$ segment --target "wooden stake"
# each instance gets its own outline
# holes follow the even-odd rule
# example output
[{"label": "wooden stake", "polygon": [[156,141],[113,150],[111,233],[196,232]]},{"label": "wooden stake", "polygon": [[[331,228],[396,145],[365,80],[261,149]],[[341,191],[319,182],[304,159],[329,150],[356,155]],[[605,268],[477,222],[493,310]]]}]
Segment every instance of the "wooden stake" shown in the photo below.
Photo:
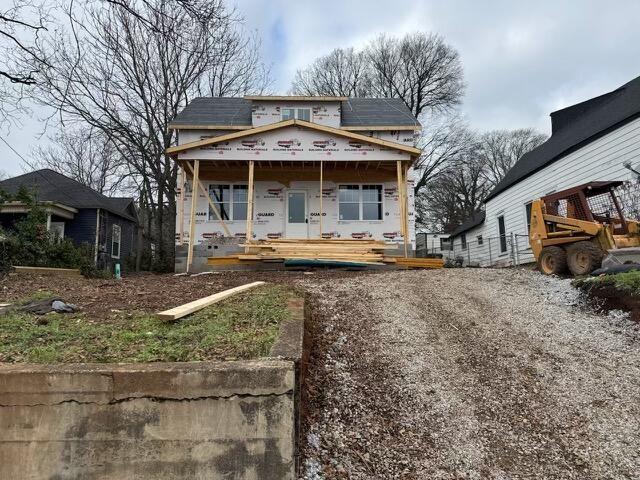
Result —
[{"label": "wooden stake", "polygon": [[195,233],[195,215],[198,195],[196,185],[199,181],[199,160],[194,160],[194,164],[192,184],[192,198],[190,214],[189,231],[189,240],[186,272],[189,272],[192,264]]},{"label": "wooden stake", "polygon": [[319,237],[322,238],[323,230],[323,173],[323,161],[320,161],[320,180],[319,185],[320,193],[319,216]]},{"label": "wooden stake", "polygon": [[404,212],[403,219],[404,241],[404,253],[406,259],[408,256],[409,224],[408,223],[408,204],[407,183],[408,165],[405,165],[403,169],[403,207]]},{"label": "wooden stake", "polygon": [[[221,216],[217,207],[210,198],[209,194],[202,183],[199,180],[195,182],[200,190],[202,191],[204,195],[207,199],[209,205],[215,214],[227,236],[231,237],[232,236],[227,226],[224,222]],[[187,161],[187,165],[191,171],[192,175],[194,175],[193,169]],[[195,195],[196,189],[195,184],[193,190]]]},{"label": "wooden stake", "polygon": [[179,172],[180,190],[178,210],[179,222],[179,244],[183,246],[184,240],[184,209],[185,191],[186,173],[183,168],[179,165]]},{"label": "wooden stake", "polygon": [[[246,231],[246,243],[249,244],[252,240],[253,211],[253,203],[254,181],[254,161],[250,160],[249,163],[248,188],[247,210]],[[248,245],[245,249],[245,253],[248,253],[250,248]]]}]

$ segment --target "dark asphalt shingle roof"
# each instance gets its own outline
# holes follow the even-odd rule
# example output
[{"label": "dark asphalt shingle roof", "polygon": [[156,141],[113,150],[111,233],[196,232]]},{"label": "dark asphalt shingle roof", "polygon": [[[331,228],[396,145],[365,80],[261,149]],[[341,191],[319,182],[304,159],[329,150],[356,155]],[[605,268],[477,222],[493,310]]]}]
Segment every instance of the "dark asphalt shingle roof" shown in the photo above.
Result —
[{"label": "dark asphalt shingle roof", "polygon": [[0,182],[0,190],[15,194],[23,186],[31,190],[35,190],[37,201],[42,202],[55,202],[79,209],[86,208],[100,208],[133,221],[137,221],[130,211],[130,207],[133,202],[133,198],[121,197],[107,197],[72,179],[50,169],[42,169],[8,179]]},{"label": "dark asphalt shingle roof", "polygon": [[477,211],[474,213],[451,233],[449,237],[451,239],[469,230],[482,224],[485,220],[485,211]]},{"label": "dark asphalt shingle roof", "polygon": [[[175,117],[169,125],[170,127],[182,125],[194,126],[203,125],[226,126],[252,126],[251,109],[253,101],[242,98],[208,97],[200,97],[193,100]],[[368,98],[352,98],[341,102],[342,127],[371,126],[419,126],[420,124],[401,99]]]},{"label": "dark asphalt shingle roof", "polygon": [[552,136],[543,144],[522,156],[486,198],[485,202],[493,198],[539,170],[564,156],[574,150],[619,126],[640,116],[640,76],[612,92],[551,114],[557,123]]}]

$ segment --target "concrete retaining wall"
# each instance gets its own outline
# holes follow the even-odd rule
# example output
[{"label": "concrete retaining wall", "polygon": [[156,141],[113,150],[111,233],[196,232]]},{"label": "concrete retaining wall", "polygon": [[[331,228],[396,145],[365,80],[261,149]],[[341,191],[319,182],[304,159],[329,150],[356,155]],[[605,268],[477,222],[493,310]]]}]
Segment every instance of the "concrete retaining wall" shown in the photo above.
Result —
[{"label": "concrete retaining wall", "polygon": [[302,343],[304,334],[303,302],[291,303],[293,319],[282,324],[280,337],[272,352],[276,358],[249,361],[131,364],[30,365],[26,364],[0,365],[0,479],[94,480],[107,479],[294,479],[296,470],[296,439]]}]

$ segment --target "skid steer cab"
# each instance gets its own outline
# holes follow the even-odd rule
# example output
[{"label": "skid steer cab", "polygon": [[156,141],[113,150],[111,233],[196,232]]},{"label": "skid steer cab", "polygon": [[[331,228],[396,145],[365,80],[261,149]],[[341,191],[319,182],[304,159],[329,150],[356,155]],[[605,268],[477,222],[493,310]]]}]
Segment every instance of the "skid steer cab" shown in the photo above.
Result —
[{"label": "skid steer cab", "polygon": [[546,196],[533,202],[531,208],[529,241],[540,271],[546,274],[563,274],[568,270],[575,276],[588,274],[601,266],[602,260],[607,253],[614,256],[625,249],[640,246],[639,221],[626,219],[614,190],[624,183],[620,181],[592,182]]}]

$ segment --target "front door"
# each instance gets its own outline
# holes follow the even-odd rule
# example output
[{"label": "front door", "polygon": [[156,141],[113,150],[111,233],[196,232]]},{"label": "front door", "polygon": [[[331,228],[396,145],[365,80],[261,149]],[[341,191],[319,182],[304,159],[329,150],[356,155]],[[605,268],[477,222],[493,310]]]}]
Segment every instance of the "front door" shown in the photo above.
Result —
[{"label": "front door", "polygon": [[307,200],[307,192],[304,190],[287,190],[287,213],[286,234],[286,238],[308,238],[308,223]]}]

